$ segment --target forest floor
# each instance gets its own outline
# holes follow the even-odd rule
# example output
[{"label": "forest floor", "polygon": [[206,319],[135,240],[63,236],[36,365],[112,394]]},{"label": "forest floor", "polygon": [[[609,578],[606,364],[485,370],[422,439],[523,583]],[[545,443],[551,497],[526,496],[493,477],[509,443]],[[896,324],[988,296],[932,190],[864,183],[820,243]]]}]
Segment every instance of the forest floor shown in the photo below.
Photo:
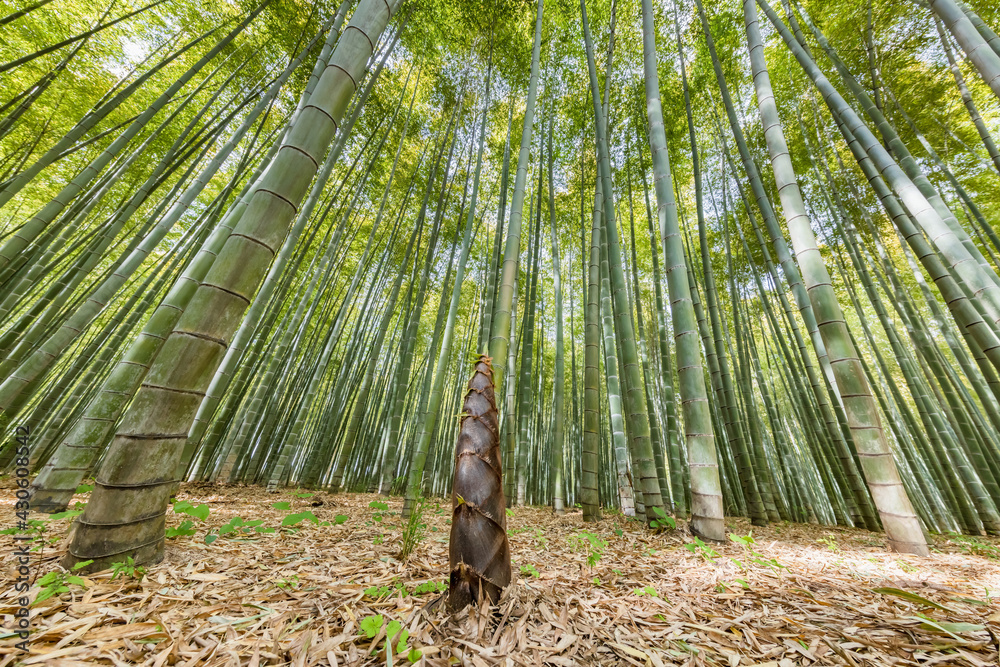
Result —
[{"label": "forest floor", "polygon": [[[579,509],[557,518],[546,508],[515,508],[507,518],[516,579],[497,607],[450,615],[438,601],[448,576],[449,504],[430,501],[425,505],[426,534],[405,563],[399,560],[402,500],[366,495],[268,493],[258,488],[184,485],[177,501],[211,509],[205,520],[168,510],[167,526],[196,532],[167,540],[165,560],[140,572],[91,574],[31,608],[29,654],[18,653],[10,634],[17,603],[12,538],[4,538],[0,606],[5,630],[0,639],[0,666],[166,665],[207,666],[410,664],[409,657],[424,665],[699,665],[777,667],[824,665],[938,665],[997,666],[1000,639],[1000,539],[937,536],[929,559],[887,553],[882,535],[861,530],[787,524],[752,529],[753,539],[699,548],[684,527],[656,534],[611,512],[598,524],[584,525]],[[57,571],[71,517],[43,524],[31,577]],[[15,526],[13,489],[0,489],[0,528]],[[746,520],[729,519],[727,530],[739,538],[752,534]],[[396,635],[390,658],[384,636],[403,627],[409,636]]]}]

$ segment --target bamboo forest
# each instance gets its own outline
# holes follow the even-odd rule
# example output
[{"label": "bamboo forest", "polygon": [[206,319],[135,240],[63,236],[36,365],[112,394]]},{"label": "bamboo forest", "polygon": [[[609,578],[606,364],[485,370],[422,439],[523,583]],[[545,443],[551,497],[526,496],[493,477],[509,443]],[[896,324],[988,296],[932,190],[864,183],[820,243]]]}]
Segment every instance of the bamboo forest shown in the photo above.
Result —
[{"label": "bamboo forest", "polygon": [[0,604],[0,665],[206,667],[405,665],[796,667],[998,666],[1000,657],[1000,1],[974,0],[0,0]]}]

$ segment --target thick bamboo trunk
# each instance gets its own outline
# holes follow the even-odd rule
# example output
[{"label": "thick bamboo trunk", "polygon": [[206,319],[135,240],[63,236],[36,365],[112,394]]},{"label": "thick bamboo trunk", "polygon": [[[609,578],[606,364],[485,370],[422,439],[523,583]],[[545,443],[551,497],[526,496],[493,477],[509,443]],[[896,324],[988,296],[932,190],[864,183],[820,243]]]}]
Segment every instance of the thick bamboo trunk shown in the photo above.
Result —
[{"label": "thick bamboo trunk", "polygon": [[[91,559],[90,570],[102,569],[126,554],[133,554],[137,563],[157,562],[163,555],[165,510],[175,471],[194,416],[231,337],[260,284],[332,140],[376,42],[395,9],[383,0],[361,0],[314,92],[291,129],[268,172],[262,178],[248,208],[158,356],[123,421],[98,474],[96,486],[84,515],[80,517],[64,562],[68,565]],[[136,451],[145,453],[137,460]]]},{"label": "thick bamboo trunk", "polygon": [[788,151],[770,84],[758,25],[755,0],[745,0],[743,4],[748,45],[760,113],[782,207],[813,309],[817,314],[817,324],[824,339],[844,402],[857,452],[861,458],[863,472],[893,550],[927,556],[928,551],[921,527],[897,472],[876,404],[856,350],[811,228]]}]

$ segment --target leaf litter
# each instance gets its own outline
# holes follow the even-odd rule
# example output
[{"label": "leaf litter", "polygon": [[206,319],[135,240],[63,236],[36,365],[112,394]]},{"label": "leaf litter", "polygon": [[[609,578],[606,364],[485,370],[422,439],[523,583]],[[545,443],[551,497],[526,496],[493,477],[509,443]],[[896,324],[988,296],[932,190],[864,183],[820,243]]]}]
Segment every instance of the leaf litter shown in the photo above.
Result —
[{"label": "leaf litter", "polygon": [[[146,568],[142,577],[100,572],[32,607],[28,655],[17,652],[8,629],[0,637],[0,665],[72,667],[88,665],[205,666],[319,665],[534,666],[604,665],[753,667],[930,665],[996,666],[1000,647],[1000,540],[937,535],[929,559],[886,552],[883,536],[860,529],[779,523],[753,530],[745,519],[726,519],[731,542],[699,546],[684,528],[655,533],[611,511],[598,524],[583,524],[579,509],[557,517],[547,508],[514,508],[507,516],[515,579],[497,605],[449,613],[442,600],[448,565],[449,503],[428,501],[423,512],[428,532],[405,563],[399,560],[402,500],[368,494],[268,493],[258,487],[183,485],[177,501],[209,506],[211,514],[167,541],[165,561]],[[70,519],[52,523],[45,537],[60,536],[32,559],[32,578],[57,571]],[[17,609],[16,564],[9,541],[5,547],[0,613],[10,629]],[[13,490],[0,490],[0,524],[15,526]],[[177,528],[192,517],[167,510],[167,528]]]}]

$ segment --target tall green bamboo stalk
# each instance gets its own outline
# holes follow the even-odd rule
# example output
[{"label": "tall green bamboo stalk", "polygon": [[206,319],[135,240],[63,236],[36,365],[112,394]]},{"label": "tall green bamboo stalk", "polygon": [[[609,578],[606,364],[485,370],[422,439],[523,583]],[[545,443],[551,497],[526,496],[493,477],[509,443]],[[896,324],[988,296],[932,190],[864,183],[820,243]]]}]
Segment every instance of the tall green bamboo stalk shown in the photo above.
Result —
[{"label": "tall green bamboo stalk", "polygon": [[781,204],[814,311],[817,315],[817,324],[828,350],[847,413],[854,442],[861,460],[864,474],[890,543],[892,550],[921,555],[929,554],[921,527],[897,472],[874,398],[833,289],[832,282],[816,243],[791,162],[770,84],[758,24],[755,0],[745,0],[743,4],[748,44],[758,104]]}]

